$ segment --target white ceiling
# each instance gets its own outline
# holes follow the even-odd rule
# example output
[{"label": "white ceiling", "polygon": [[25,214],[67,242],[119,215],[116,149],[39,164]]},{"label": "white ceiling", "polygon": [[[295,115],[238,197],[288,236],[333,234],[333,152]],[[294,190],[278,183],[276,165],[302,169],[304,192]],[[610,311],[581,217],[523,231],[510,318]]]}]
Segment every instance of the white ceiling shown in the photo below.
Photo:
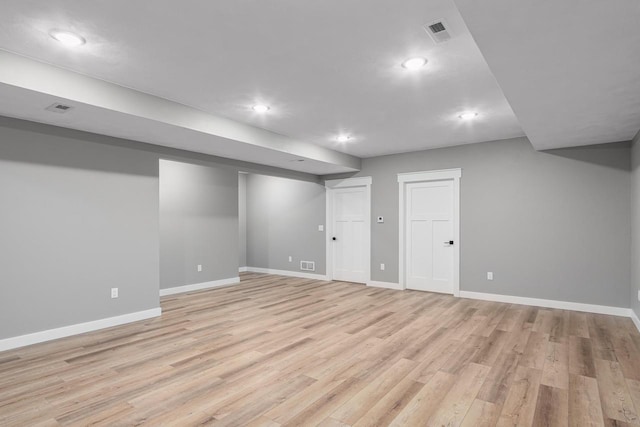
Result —
[{"label": "white ceiling", "polygon": [[[262,1],[219,0],[176,2],[172,0],[103,1],[3,0],[0,18],[0,47],[49,63],[295,138],[362,157],[507,138],[524,135],[518,122],[451,0],[384,0]],[[51,28],[71,29],[83,35],[89,43],[77,49],[68,49],[54,42],[47,34]],[[453,37],[449,42],[436,46],[422,28],[425,23],[445,17]],[[419,54],[429,59],[426,69],[411,73],[399,65],[405,58]],[[261,117],[248,108],[255,102],[268,103],[273,109]],[[474,122],[464,123],[457,116],[468,109],[481,113]],[[353,133],[354,140],[342,145],[332,139],[339,132]]]},{"label": "white ceiling", "polygon": [[357,169],[347,167],[336,162],[318,160],[311,156],[307,157],[250,144],[245,144],[222,137],[167,123],[75,101],[63,101],[73,109],[64,114],[57,114],[48,111],[44,108],[62,100],[58,97],[35,91],[31,91],[0,83],[0,115],[12,117],[131,140],[151,143],[162,146],[181,149],[259,164],[318,175],[352,172]]},{"label": "white ceiling", "polygon": [[523,129],[536,149],[545,149],[631,140],[640,128],[640,0],[516,0],[455,0],[460,12],[519,119]]},{"label": "white ceiling", "polygon": [[[358,160],[337,152],[364,157],[472,143],[527,135],[537,149],[542,149],[630,140],[640,127],[640,3],[636,0],[593,1],[487,0],[344,0],[301,1],[193,0],[79,1],[61,0],[2,0],[0,19],[0,48],[78,73],[63,76],[66,83],[59,85],[52,70],[19,84],[5,80],[7,63],[0,54],[0,80],[1,114],[64,126],[319,174],[354,170]],[[52,28],[68,29],[85,36],[88,44],[74,49],[65,48],[47,36]],[[444,17],[453,39],[436,45],[423,30],[423,25]],[[75,101],[80,109],[63,119],[40,110],[51,99]],[[425,68],[413,73],[399,66],[404,59],[418,55],[430,60]],[[249,108],[256,102],[272,106],[268,114],[258,115]],[[457,117],[463,111],[478,111],[477,119],[465,122]],[[341,144],[334,140],[338,133],[352,134],[354,140]],[[121,89],[105,89],[103,81],[115,83]],[[74,74],[81,85],[68,84]],[[54,89],[37,89],[45,81]],[[144,93],[165,99],[146,100]],[[180,111],[174,121],[169,111]],[[306,159],[301,163],[289,161],[301,157]],[[127,101],[135,100],[134,112]]]}]

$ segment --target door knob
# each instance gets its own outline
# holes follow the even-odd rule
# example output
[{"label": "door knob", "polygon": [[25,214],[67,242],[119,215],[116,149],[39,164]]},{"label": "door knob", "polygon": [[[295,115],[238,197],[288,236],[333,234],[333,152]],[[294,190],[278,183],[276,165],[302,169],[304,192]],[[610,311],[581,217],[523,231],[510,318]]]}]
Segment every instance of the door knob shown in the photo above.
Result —
[{"label": "door knob", "polygon": [[454,243],[454,241],[452,240],[448,241],[443,242],[448,245],[453,245]]},{"label": "door knob", "polygon": [[336,237],[332,237],[332,240],[335,241],[338,239]]}]

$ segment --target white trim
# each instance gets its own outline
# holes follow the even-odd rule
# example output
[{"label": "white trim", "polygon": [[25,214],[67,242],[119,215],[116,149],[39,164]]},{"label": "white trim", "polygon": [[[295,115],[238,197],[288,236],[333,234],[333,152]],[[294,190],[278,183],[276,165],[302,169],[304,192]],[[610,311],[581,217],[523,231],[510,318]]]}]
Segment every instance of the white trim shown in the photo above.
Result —
[{"label": "white trim", "polygon": [[505,295],[465,291],[461,291],[459,297],[480,300],[500,302],[524,305],[567,310],[618,316],[630,317],[633,312],[631,309],[627,308],[590,304],[571,302],[543,299]]},{"label": "white trim", "polygon": [[247,271],[250,272],[268,274],[278,275],[291,277],[295,277],[325,281],[329,280],[326,275],[310,273],[294,271],[282,270],[254,267],[247,267]]},{"label": "white trim", "polygon": [[356,177],[352,178],[329,180],[325,180],[325,188],[346,188],[353,187],[368,186],[372,185],[372,177]]},{"label": "white trim", "polygon": [[248,267],[246,266],[242,266],[244,267],[239,267],[239,271],[240,273],[245,272],[249,271],[248,270]]},{"label": "white trim", "polygon": [[87,322],[62,327],[4,339],[0,340],[0,351],[4,351],[30,345],[98,330],[157,317],[161,315],[161,307],[151,309]]},{"label": "white trim", "polygon": [[629,316],[635,325],[639,332],[640,332],[640,320],[636,314],[633,309],[630,309],[630,314]]},{"label": "white trim", "polygon": [[365,245],[367,254],[365,257],[365,268],[366,274],[365,279],[365,283],[370,282],[371,275],[371,193],[372,177],[360,177],[325,181],[326,195],[326,210],[325,215],[326,225],[325,230],[326,264],[326,280],[333,280],[333,247],[331,238],[333,237],[333,190],[338,188],[365,187],[366,206],[365,217],[365,229],[367,232],[365,238]]},{"label": "white trim", "polygon": [[453,180],[454,216],[454,234],[453,239],[455,242],[454,246],[453,289],[453,294],[456,298],[460,296],[460,249],[461,245],[460,226],[460,179],[462,175],[462,171],[459,167],[453,169],[449,169],[429,171],[402,173],[397,174],[399,189],[399,284],[402,289],[406,289],[405,276],[405,262],[404,258],[405,246],[405,192],[407,183],[418,182],[423,182],[443,180]]},{"label": "white trim", "polygon": [[175,294],[195,291],[213,288],[235,284],[240,282],[240,277],[232,277],[232,278],[217,280],[213,281],[175,287],[172,288],[160,289],[160,296],[172,295]]},{"label": "white trim", "polygon": [[403,290],[402,286],[398,283],[387,282],[377,281],[370,281],[365,284],[368,286],[373,287],[390,289],[399,290]]},{"label": "white trim", "polygon": [[404,182],[416,182],[440,180],[448,180],[457,178],[458,179],[462,177],[462,173],[460,168],[455,168],[453,169],[446,169],[442,170],[426,171],[403,173],[398,173],[397,178],[399,183]]}]

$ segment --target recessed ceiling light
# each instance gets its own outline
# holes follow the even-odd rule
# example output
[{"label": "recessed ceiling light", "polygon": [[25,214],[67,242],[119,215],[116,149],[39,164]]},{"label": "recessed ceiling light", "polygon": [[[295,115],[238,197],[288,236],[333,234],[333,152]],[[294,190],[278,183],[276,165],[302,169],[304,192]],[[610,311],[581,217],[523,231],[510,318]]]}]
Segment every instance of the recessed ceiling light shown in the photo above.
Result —
[{"label": "recessed ceiling light", "polygon": [[414,57],[406,60],[401,64],[403,68],[410,70],[416,70],[421,68],[426,65],[427,61],[427,59],[422,57]]},{"label": "recessed ceiling light", "polygon": [[348,142],[351,138],[351,136],[349,135],[340,135],[336,137],[336,139],[337,141],[343,143]]},{"label": "recessed ceiling light", "polygon": [[254,111],[258,113],[264,113],[270,110],[270,107],[266,105],[261,104],[257,104],[252,107],[253,111]]},{"label": "recessed ceiling light", "polygon": [[51,30],[49,34],[52,38],[66,46],[73,47],[82,45],[86,43],[86,39],[80,35],[67,31],[59,30],[55,29]]},{"label": "recessed ceiling light", "polygon": [[460,114],[458,117],[463,120],[469,120],[473,119],[478,116],[478,113],[476,112],[467,112]]}]

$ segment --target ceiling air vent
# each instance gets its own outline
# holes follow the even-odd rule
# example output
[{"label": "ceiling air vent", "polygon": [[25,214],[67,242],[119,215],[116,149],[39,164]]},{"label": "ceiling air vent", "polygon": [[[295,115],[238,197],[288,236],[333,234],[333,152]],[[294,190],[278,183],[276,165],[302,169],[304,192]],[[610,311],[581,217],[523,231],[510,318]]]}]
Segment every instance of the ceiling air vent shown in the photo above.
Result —
[{"label": "ceiling air vent", "polygon": [[439,20],[423,26],[425,30],[435,43],[441,43],[450,40],[451,38],[446,22],[443,20]]},{"label": "ceiling air vent", "polygon": [[62,114],[63,114],[71,110],[73,107],[59,103],[55,103],[46,108],[46,110],[57,113]]}]

